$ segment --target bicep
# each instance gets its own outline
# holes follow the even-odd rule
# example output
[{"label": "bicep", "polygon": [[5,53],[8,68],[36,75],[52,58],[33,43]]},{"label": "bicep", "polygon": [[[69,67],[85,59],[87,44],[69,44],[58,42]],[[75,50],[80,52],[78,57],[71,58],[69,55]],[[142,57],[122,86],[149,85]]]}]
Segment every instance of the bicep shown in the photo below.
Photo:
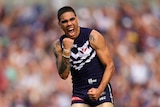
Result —
[{"label": "bicep", "polygon": [[108,62],[109,64],[112,60],[111,59],[110,53],[104,38],[100,33],[96,31],[92,31],[90,37],[90,41],[91,45],[95,50],[99,58],[104,65],[107,65]]},{"label": "bicep", "polygon": [[100,48],[102,49],[97,49],[96,51],[99,58],[104,65],[106,65],[112,62],[111,55],[110,57],[109,51],[107,47],[103,48],[104,49]]}]

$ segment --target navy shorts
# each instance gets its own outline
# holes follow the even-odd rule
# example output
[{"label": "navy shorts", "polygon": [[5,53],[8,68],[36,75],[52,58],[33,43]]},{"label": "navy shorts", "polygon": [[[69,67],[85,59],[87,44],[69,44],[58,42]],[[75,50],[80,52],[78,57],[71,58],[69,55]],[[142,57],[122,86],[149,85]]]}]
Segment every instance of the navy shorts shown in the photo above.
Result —
[{"label": "navy shorts", "polygon": [[87,95],[88,90],[84,91],[80,90],[82,91],[79,91],[79,93],[73,94],[72,99],[72,104],[79,103],[87,104],[91,106],[92,107],[94,107],[106,102],[110,102],[113,103],[113,100],[112,89],[109,83],[106,88],[97,101],[94,101],[90,100],[88,94]]}]

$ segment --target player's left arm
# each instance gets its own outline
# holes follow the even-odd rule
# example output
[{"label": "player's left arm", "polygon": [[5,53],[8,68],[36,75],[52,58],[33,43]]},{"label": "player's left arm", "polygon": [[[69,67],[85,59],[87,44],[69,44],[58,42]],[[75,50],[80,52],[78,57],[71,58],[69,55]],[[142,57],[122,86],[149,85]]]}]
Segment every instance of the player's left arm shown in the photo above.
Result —
[{"label": "player's left arm", "polygon": [[[104,38],[98,31],[94,30],[93,30],[90,35],[90,39],[89,40],[91,45],[95,50],[100,60],[103,64],[105,66],[105,70],[103,76],[102,75],[102,80],[99,86],[96,91],[95,96],[91,96],[93,97],[95,98],[92,98],[97,100],[98,99],[100,95],[104,90],[108,84],[114,72],[114,64],[111,57],[110,53]],[[97,96],[96,94],[97,92]]]}]

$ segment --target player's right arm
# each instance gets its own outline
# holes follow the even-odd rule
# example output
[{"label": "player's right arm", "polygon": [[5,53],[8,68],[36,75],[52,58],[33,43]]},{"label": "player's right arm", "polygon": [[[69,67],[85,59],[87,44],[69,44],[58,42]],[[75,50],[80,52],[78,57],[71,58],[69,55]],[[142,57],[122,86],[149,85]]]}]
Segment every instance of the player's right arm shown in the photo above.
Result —
[{"label": "player's right arm", "polygon": [[68,56],[70,55],[67,55],[71,53],[63,52],[62,50],[59,39],[53,42],[53,47],[52,45],[53,49],[53,52],[56,58],[56,63],[58,71],[59,74],[62,79],[67,79],[68,76],[70,72],[70,67],[69,58],[63,56]]}]

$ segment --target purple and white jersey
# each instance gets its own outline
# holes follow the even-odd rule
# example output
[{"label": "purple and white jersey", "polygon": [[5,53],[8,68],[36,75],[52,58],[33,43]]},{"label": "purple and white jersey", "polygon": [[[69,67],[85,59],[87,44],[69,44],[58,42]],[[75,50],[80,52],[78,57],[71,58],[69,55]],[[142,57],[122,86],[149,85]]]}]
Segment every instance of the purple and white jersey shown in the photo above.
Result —
[{"label": "purple and white jersey", "polygon": [[[70,71],[71,71],[73,87],[72,104],[77,103],[83,103],[88,104],[92,106],[96,106],[105,102],[112,102],[113,104],[112,88],[110,84],[110,83],[107,85],[103,93],[99,98],[99,100],[95,101],[91,101],[88,96],[87,93],[89,89],[98,87],[101,81],[105,68],[105,67],[101,62],[97,55],[95,50],[91,47],[89,40],[90,34],[92,30],[93,29],[84,28],[80,27],[80,33],[78,37],[74,40],[74,42],[73,46],[71,50],[70,62],[71,66]],[[63,49],[62,40],[67,36],[63,35],[60,39],[60,41],[62,49]],[[79,99],[74,99],[77,98]]]},{"label": "purple and white jersey", "polygon": [[[80,33],[78,37],[78,38],[75,39],[73,47],[71,50],[70,62],[71,66],[71,71],[73,87],[73,93],[75,93],[79,91],[84,89],[88,89],[94,87],[98,87],[102,78],[104,71],[105,67],[104,66],[100,61],[97,55],[95,50],[91,47],[89,40],[90,32],[91,34],[92,29],[86,28],[84,28],[80,27]],[[62,40],[67,36],[63,35],[60,39],[62,45]],[[63,49],[63,46],[62,47]]]}]

